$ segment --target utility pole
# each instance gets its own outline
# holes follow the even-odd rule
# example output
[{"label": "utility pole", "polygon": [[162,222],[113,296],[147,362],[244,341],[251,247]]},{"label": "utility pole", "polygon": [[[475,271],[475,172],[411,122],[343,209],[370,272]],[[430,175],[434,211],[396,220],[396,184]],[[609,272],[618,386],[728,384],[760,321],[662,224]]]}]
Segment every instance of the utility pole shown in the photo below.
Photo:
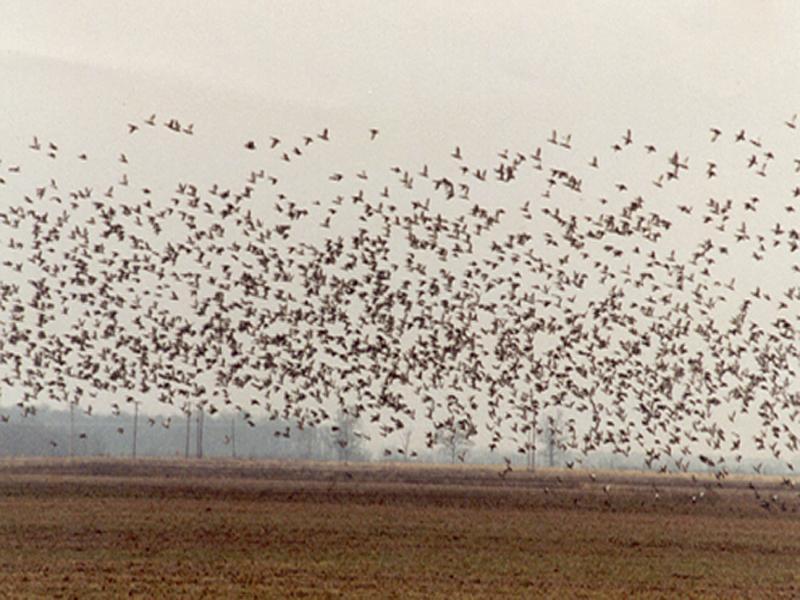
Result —
[{"label": "utility pole", "polygon": [[187,403],[186,412],[187,418],[185,446],[185,458],[189,458],[190,444],[191,416],[191,405]]},{"label": "utility pole", "polygon": [[536,437],[537,415],[537,411],[534,403],[533,412],[533,416],[529,434],[528,455],[528,467],[530,471],[535,471],[536,467]]},{"label": "utility pole", "polygon": [[236,459],[236,449],[235,426],[235,416],[231,418],[231,435],[232,453],[232,457]]},{"label": "utility pole", "polygon": [[137,444],[138,422],[138,409],[140,402],[138,401],[133,401],[134,409],[133,432],[132,459],[136,459],[137,455]]},{"label": "utility pole", "polygon": [[198,410],[196,418],[197,420],[196,445],[196,455],[199,460],[203,457],[203,448],[202,444],[203,428],[203,422],[204,412],[202,404],[198,404]]},{"label": "utility pole", "polygon": [[69,452],[69,456],[71,459],[74,455],[74,412],[75,402],[71,401],[69,406],[70,412],[70,423],[69,442],[68,446]]},{"label": "utility pole", "polygon": [[528,471],[535,471],[535,422],[533,422],[530,429],[529,434],[527,459],[528,467]]}]

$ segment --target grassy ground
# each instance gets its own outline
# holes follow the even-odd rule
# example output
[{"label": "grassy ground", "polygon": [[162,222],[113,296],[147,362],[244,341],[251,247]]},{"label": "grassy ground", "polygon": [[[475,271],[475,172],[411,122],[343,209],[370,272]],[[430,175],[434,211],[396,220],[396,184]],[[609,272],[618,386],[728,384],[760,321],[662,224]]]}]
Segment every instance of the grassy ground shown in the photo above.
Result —
[{"label": "grassy ground", "polygon": [[587,473],[512,473],[501,479],[498,469],[321,465],[238,462],[96,461],[13,461],[0,464],[0,596],[5,597],[267,597],[579,597],[798,597],[800,589],[800,496],[779,481],[756,480],[758,499],[746,480],[726,481],[721,489],[711,480],[648,475],[599,473],[593,482]]}]

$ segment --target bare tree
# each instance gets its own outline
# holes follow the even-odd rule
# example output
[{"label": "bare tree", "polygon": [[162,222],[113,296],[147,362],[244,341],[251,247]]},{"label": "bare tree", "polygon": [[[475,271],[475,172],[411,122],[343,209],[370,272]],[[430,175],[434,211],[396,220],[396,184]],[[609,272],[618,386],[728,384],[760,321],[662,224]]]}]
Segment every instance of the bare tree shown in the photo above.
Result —
[{"label": "bare tree", "polygon": [[359,423],[359,419],[348,412],[346,408],[341,408],[338,413],[335,423],[331,428],[332,439],[331,440],[334,449],[339,459],[345,463],[349,461],[360,452],[363,437],[357,430]]},{"label": "bare tree", "polygon": [[474,444],[470,437],[476,433],[475,427],[470,424],[464,422],[456,421],[451,418],[439,425],[435,438],[435,444],[439,445],[450,461],[454,465],[457,459],[463,463],[469,450]]},{"label": "bare tree", "polygon": [[413,431],[410,427],[405,427],[400,434],[401,438],[401,446],[399,450],[402,454],[405,461],[408,461],[410,457],[410,447]]}]

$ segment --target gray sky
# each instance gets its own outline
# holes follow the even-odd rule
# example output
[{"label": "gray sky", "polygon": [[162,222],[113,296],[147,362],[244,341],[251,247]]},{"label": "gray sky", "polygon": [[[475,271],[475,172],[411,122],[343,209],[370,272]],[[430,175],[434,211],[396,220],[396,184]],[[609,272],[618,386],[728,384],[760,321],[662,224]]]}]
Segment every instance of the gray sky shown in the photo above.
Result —
[{"label": "gray sky", "polygon": [[[191,114],[195,121],[212,122],[239,103],[257,102],[279,112],[286,103],[311,115],[333,110],[344,116],[372,119],[410,138],[434,131],[438,136],[457,138],[465,145],[491,135],[500,142],[522,140],[549,127],[578,131],[584,136],[625,127],[647,127],[660,138],[695,126],[698,119],[758,119],[758,115],[783,114],[800,92],[798,59],[800,45],[794,29],[800,9],[792,2],[701,2],[644,3],[616,2],[507,2],[500,6],[486,2],[207,2],[19,1],[4,2],[5,17],[0,25],[0,48],[3,52],[4,102],[25,113],[57,101],[59,110],[106,114],[126,104],[130,113],[156,105]],[[82,107],[71,106],[72,93],[59,102],[53,88],[65,79],[88,86],[93,97],[82,97]],[[190,94],[175,93],[189,85]],[[58,120],[55,106],[47,112]]]}]

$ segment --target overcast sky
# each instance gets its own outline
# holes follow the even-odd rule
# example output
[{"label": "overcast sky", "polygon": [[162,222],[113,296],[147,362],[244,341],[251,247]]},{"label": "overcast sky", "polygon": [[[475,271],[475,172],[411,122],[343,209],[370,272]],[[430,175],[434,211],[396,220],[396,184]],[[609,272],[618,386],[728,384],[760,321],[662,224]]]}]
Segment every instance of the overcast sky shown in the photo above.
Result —
[{"label": "overcast sky", "polygon": [[[58,120],[60,110],[93,113],[150,107],[160,103],[168,109],[190,111],[195,121],[213,121],[219,112],[246,98],[279,111],[284,103],[323,116],[328,110],[375,120],[411,136],[431,132],[447,137],[455,128],[464,144],[490,136],[502,141],[550,126],[590,134],[590,130],[645,126],[667,134],[713,117],[758,119],[758,114],[782,114],[800,94],[800,39],[796,34],[800,8],[793,2],[502,2],[252,2],[237,0],[222,2],[45,1],[13,0],[5,2],[0,31],[5,121],[50,104],[49,116]],[[91,97],[80,96],[81,107],[72,106],[77,96],[66,89],[68,80],[92,90]],[[190,86],[186,95],[175,93],[182,86]]]}]

